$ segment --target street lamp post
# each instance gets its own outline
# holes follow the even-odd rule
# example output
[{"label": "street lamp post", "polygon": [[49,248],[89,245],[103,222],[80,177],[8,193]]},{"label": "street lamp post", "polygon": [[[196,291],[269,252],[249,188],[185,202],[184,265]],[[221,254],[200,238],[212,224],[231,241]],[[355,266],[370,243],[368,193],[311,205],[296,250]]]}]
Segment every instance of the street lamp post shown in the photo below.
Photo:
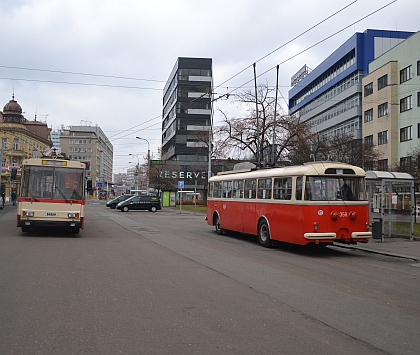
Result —
[{"label": "street lamp post", "polygon": [[150,144],[148,140],[144,138],[139,137],[135,137],[137,138],[135,139],[144,140],[147,142],[148,146],[147,163],[147,195],[149,195],[149,184],[150,162]]},{"label": "street lamp post", "polygon": [[137,166],[136,168],[137,172],[136,170],[137,176],[137,187],[138,191],[140,189],[139,186],[140,170],[139,159],[137,155],[130,153],[128,154],[131,156],[133,156],[137,158]]}]

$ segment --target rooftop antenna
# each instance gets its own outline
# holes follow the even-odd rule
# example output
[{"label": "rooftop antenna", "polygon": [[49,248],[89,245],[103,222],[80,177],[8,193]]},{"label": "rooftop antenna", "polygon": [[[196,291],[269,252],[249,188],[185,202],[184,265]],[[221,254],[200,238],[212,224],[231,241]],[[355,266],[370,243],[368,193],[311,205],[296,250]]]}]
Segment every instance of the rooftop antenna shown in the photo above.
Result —
[{"label": "rooftop antenna", "polygon": [[92,124],[92,122],[90,121],[85,120],[81,120],[81,121],[80,125],[83,126],[83,125],[87,126],[91,126]]}]

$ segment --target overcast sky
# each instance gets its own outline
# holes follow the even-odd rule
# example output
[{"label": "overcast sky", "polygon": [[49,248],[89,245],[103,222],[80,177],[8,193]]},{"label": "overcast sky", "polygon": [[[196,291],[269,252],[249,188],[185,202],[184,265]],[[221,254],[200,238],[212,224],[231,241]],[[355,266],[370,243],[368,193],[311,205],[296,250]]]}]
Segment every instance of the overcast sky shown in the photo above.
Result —
[{"label": "overcast sky", "polygon": [[[275,66],[281,63],[279,83],[281,94],[286,100],[291,78],[305,63],[313,69],[338,47],[356,32],[363,32],[368,29],[419,31],[420,2],[413,0],[240,0],[53,0],[0,0],[1,45],[0,68],[0,110],[11,98],[14,89],[15,98],[22,107],[26,118],[44,121],[53,129],[74,125],[99,125],[114,146],[114,173],[125,172],[131,161],[138,161],[128,154],[138,154],[140,164],[147,153],[147,142],[134,138],[139,136],[147,139],[155,157],[161,141],[161,122],[163,87],[178,57],[205,57],[213,59],[213,74],[216,97],[253,81],[252,63],[257,62],[257,74],[268,72],[258,78],[259,82],[275,85]],[[219,101],[214,105],[233,115],[239,114],[236,105],[230,101]],[[347,6],[344,10],[312,29],[311,28]]]}]

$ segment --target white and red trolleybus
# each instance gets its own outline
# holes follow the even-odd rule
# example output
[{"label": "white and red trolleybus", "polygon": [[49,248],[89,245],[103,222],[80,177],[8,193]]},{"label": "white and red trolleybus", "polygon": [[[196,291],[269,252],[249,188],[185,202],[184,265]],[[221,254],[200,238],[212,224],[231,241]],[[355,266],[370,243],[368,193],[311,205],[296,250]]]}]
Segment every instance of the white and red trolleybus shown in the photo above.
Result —
[{"label": "white and red trolleybus", "polygon": [[261,246],[270,247],[273,241],[281,241],[300,245],[313,244],[327,245],[336,242],[351,244],[359,242],[367,243],[372,235],[369,224],[369,211],[365,183],[365,172],[361,168],[343,163],[331,162],[315,162],[297,166],[249,171],[233,171],[220,173],[209,179],[206,220],[209,225],[214,225],[217,233],[221,234],[228,230],[258,236]]},{"label": "white and red trolleybus", "polygon": [[23,232],[27,232],[34,227],[56,227],[69,229],[74,233],[78,233],[80,228],[84,227],[85,205],[84,193],[85,169],[85,164],[58,157],[43,157],[41,158],[32,158],[24,160],[22,166],[20,193],[18,198],[17,221],[17,226],[21,228]]}]

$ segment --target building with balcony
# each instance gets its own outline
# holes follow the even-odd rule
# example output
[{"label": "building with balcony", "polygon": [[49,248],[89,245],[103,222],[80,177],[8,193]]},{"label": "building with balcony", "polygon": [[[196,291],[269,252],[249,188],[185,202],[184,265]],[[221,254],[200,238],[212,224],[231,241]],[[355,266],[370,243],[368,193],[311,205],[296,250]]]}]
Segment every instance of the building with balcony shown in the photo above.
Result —
[{"label": "building with balcony", "polygon": [[162,159],[167,160],[194,163],[204,163],[208,161],[209,151],[209,134],[211,126],[211,118],[212,68],[212,59],[206,58],[185,58],[179,57],[164,88],[162,120]]}]

